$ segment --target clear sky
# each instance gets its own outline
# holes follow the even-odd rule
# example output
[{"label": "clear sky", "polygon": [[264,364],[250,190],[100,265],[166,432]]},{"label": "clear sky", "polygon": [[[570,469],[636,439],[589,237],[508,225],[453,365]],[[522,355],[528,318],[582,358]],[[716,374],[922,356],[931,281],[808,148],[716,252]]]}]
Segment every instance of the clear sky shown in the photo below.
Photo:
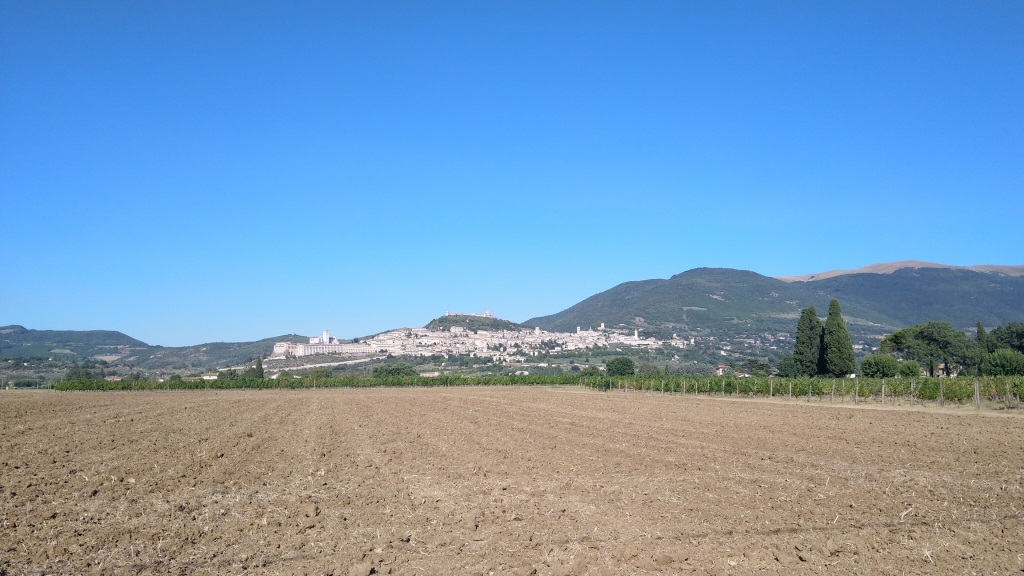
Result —
[{"label": "clear sky", "polygon": [[730,267],[772,275],[795,275],[907,259],[957,264],[1024,264],[1024,1],[838,2],[212,1],[0,1],[0,323],[39,329],[113,329],[160,346],[252,340],[288,333],[315,334],[325,328],[344,338],[425,323],[447,311],[491,313],[513,321],[554,313],[624,281],[666,277],[696,267]]}]

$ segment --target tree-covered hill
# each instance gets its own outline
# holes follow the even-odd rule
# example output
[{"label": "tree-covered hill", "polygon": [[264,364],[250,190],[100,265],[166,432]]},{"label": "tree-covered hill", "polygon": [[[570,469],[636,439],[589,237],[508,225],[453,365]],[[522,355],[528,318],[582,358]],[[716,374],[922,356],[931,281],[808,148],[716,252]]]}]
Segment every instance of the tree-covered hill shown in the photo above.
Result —
[{"label": "tree-covered hill", "polygon": [[261,356],[269,356],[275,342],[309,342],[307,337],[292,335],[286,335],[250,342],[217,342],[185,347],[150,347],[146,349],[135,350],[118,361],[138,369],[151,370],[166,369],[178,371],[198,371],[240,365]]},{"label": "tree-covered hill", "polygon": [[116,331],[98,330],[82,331],[60,330],[41,330],[27,329],[18,325],[0,327],[0,358],[17,358],[65,356],[86,358],[96,356],[120,356],[132,350],[149,348],[148,344]]},{"label": "tree-covered hill", "polygon": [[449,330],[453,327],[462,327],[472,331],[485,330],[485,331],[518,330],[525,327],[516,323],[491,316],[483,316],[456,314],[452,314],[439,317],[428,323],[425,328],[433,330]]},{"label": "tree-covered hill", "polygon": [[80,362],[92,359],[100,359],[114,365],[146,370],[200,371],[241,364],[261,355],[269,355],[275,342],[285,341],[306,342],[309,338],[293,335],[287,335],[250,342],[227,343],[219,342],[183,347],[152,346],[119,332],[113,331],[34,330],[13,325],[0,328],[0,358],[10,359],[21,358],[55,358],[73,362]]},{"label": "tree-covered hill", "polygon": [[871,341],[900,328],[928,321],[947,321],[960,328],[972,328],[979,320],[990,327],[1024,319],[1024,278],[962,269],[902,269],[890,274],[849,274],[816,281],[786,282],[752,272],[729,269],[699,268],[664,279],[627,282],[593,296],[559,313],[528,320],[523,324],[558,331],[571,331],[578,327],[595,327],[605,322],[606,327],[640,328],[650,335],[659,336],[671,332],[725,336],[745,332],[793,332],[801,309],[812,306],[823,312],[833,297],[840,300],[850,333],[855,339]]},{"label": "tree-covered hill", "polygon": [[901,327],[932,321],[947,322],[958,328],[972,328],[979,321],[988,326],[994,326],[1024,319],[1024,278],[996,273],[979,272],[963,269],[919,268],[904,268],[887,274],[849,274],[812,282],[798,282],[826,291],[843,302],[844,309],[853,304],[873,308]]}]

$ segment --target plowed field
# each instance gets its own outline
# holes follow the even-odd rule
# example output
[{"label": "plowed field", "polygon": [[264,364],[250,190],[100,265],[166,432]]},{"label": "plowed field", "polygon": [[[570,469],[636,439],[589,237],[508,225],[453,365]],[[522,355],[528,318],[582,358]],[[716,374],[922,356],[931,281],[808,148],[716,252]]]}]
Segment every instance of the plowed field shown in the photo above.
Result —
[{"label": "plowed field", "polygon": [[819,403],[721,399],[545,388],[446,388],[426,389],[124,393],[0,392],[0,573],[14,574],[691,574],[1019,574],[1024,568],[1023,494],[1024,418],[998,415],[831,406]]}]

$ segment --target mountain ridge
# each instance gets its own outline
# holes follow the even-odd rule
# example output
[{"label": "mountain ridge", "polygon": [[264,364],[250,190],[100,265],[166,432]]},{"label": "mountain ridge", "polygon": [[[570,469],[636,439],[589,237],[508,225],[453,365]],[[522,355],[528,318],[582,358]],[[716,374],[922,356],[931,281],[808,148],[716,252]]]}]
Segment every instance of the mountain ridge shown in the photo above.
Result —
[{"label": "mountain ridge", "polygon": [[573,331],[576,326],[592,327],[601,323],[629,329],[644,328],[649,334],[663,336],[675,333],[708,334],[716,332],[722,334],[781,332],[792,333],[799,310],[811,306],[823,312],[832,298],[839,299],[852,336],[873,343],[886,333],[927,321],[946,321],[961,329],[973,328],[979,321],[990,327],[1024,319],[1024,276],[1004,274],[1005,267],[983,272],[961,267],[914,267],[892,262],[892,271],[884,274],[867,272],[840,274],[811,281],[785,281],[753,272],[718,268],[697,268],[663,279],[624,282],[554,314],[532,318],[522,323],[554,331]]},{"label": "mountain ridge", "polygon": [[872,264],[856,269],[840,269],[811,274],[792,276],[773,276],[777,279],[786,282],[802,282],[822,280],[844,275],[857,274],[890,274],[898,270],[909,268],[927,268],[960,269],[988,273],[998,273],[1010,276],[1024,276],[1024,265],[991,265],[987,264],[966,266],[960,266],[935,263],[913,260]]},{"label": "mountain ridge", "polygon": [[[989,328],[1024,319],[1024,266],[983,265],[970,267],[937,265],[915,261],[871,265],[852,271],[806,275],[814,280],[784,280],[750,271],[725,268],[694,268],[664,279],[630,280],[591,296],[562,311],[517,323],[492,317],[454,315],[437,319],[427,326],[442,329],[455,325],[486,330],[510,329],[519,326],[564,332],[607,325],[607,329],[638,330],[645,336],[668,340],[676,334],[721,339],[740,339],[759,334],[793,334],[801,309],[813,305],[822,315],[833,297],[840,300],[850,336],[871,346],[888,333],[926,321],[944,321],[967,331],[980,322]],[[275,341],[305,342],[306,338],[292,334],[248,342],[218,342],[177,347],[151,346],[120,332],[101,330],[73,331],[27,329],[19,325],[0,326],[0,359],[58,356],[116,362],[144,369],[198,370],[235,365],[270,352]]]}]

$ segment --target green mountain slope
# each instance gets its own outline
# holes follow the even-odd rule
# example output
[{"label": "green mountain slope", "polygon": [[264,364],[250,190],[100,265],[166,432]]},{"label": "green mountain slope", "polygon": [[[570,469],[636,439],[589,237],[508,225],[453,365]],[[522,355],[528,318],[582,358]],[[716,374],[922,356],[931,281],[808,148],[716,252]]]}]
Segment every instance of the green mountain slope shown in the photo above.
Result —
[{"label": "green mountain slope", "polygon": [[21,326],[12,325],[0,328],[0,358],[59,358],[71,362],[78,362],[93,358],[106,360],[113,365],[126,366],[136,369],[155,370],[200,371],[241,364],[261,355],[269,355],[275,342],[287,341],[306,342],[309,338],[293,335],[288,335],[251,342],[228,343],[220,342],[182,347],[151,346],[117,331],[59,331],[27,329]]},{"label": "green mountain slope", "polygon": [[118,363],[145,370],[168,369],[178,371],[198,371],[239,365],[254,360],[257,356],[269,356],[275,342],[309,342],[307,337],[288,335],[256,341],[230,343],[224,342],[217,342],[185,347],[152,347],[136,350],[118,360]]},{"label": "green mountain slope", "polygon": [[1024,318],[1024,278],[966,270],[936,269],[904,269],[891,274],[851,274],[810,282],[785,282],[748,271],[702,268],[685,272],[666,279],[627,282],[591,297],[559,313],[528,320],[523,324],[558,331],[571,331],[578,327],[595,327],[603,322],[608,327],[641,328],[651,336],[662,336],[668,332],[725,336],[743,333],[794,332],[800,309],[813,305],[823,316],[832,297],[840,299],[851,336],[870,341],[899,328],[931,320],[947,321],[964,328],[972,327],[980,320],[991,327]]},{"label": "green mountain slope", "polygon": [[944,321],[961,328],[973,328],[979,321],[990,327],[1024,319],[1024,278],[995,273],[978,272],[964,269],[918,268],[903,268],[887,274],[848,274],[817,281],[794,283],[817,287],[833,295],[843,303],[845,312],[847,303],[873,308],[903,327],[933,320]]},{"label": "green mountain slope", "polygon": [[0,358],[20,358],[65,356],[86,358],[96,356],[121,355],[131,350],[149,348],[147,344],[116,331],[95,330],[91,331],[34,330],[15,325],[0,327]]}]

